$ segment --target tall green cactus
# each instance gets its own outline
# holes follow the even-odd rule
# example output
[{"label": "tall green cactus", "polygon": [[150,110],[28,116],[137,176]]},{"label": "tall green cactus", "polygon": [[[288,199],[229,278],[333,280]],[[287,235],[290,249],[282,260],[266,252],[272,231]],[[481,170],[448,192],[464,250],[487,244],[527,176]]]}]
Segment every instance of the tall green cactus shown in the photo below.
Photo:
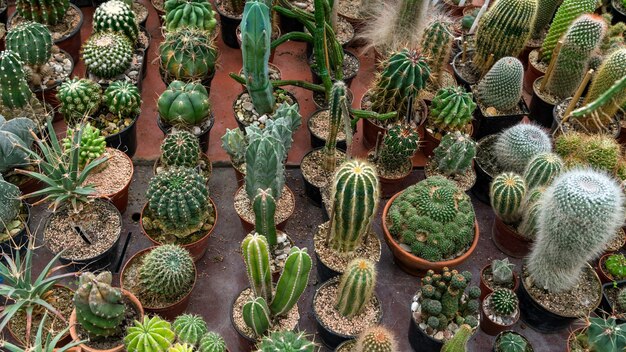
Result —
[{"label": "tall green cactus", "polygon": [[445,131],[464,130],[471,121],[476,105],[473,100],[473,96],[471,92],[466,92],[462,86],[456,87],[452,86],[442,88],[438,91],[432,101],[430,108],[430,115],[432,124]]},{"label": "tall green cactus", "polygon": [[540,39],[542,33],[546,27],[552,19],[556,11],[558,6],[562,3],[562,0],[537,0],[537,13],[533,27],[531,35],[531,39]]},{"label": "tall green cactus", "polygon": [[447,134],[443,136],[439,145],[433,151],[433,161],[436,165],[437,170],[445,175],[450,176],[462,174],[466,172],[471,166],[476,153],[476,143],[467,135],[457,131],[456,132]]},{"label": "tall green cactus", "polygon": [[241,246],[244,259],[246,266],[248,278],[250,282],[250,286],[256,296],[265,299],[266,302],[271,302],[272,298],[272,278],[270,268],[270,248],[266,238],[258,233],[248,234],[244,239]]},{"label": "tall green cactus", "polygon": [[271,194],[274,199],[280,199],[285,182],[284,167],[284,158],[285,154],[283,145],[275,138],[268,136],[264,136],[249,143],[246,153],[246,166],[245,189],[249,199],[254,199],[259,189],[265,190],[269,189]]},{"label": "tall green cactus", "polygon": [[2,105],[10,109],[19,109],[27,106],[32,99],[33,95],[26,81],[25,74],[23,70],[23,63],[20,59],[17,53],[10,50],[0,51],[0,85],[2,88],[0,91],[0,96],[2,100]]},{"label": "tall green cactus", "polygon": [[34,140],[34,136],[31,132],[35,131],[37,127],[35,122],[29,118],[21,117],[14,118],[7,121],[1,114],[0,116],[0,174],[4,174],[21,166],[25,166],[30,163],[29,156],[26,151],[32,148]]},{"label": "tall green cactus", "polygon": [[557,154],[551,153],[540,153],[530,160],[525,169],[524,174],[524,179],[529,190],[536,187],[545,186],[549,185],[555,177],[559,175],[564,168],[563,162]]},{"label": "tall green cactus", "polygon": [[53,25],[57,24],[63,20],[70,5],[69,0],[16,0],[16,11],[24,19],[48,25]]},{"label": "tall green cactus", "polygon": [[259,234],[265,236],[270,246],[272,247],[277,245],[277,237],[275,221],[276,201],[272,196],[270,190],[265,190],[259,189],[255,197],[252,202],[253,209],[255,216],[255,231]]},{"label": "tall green cactus", "polygon": [[281,316],[287,314],[296,304],[298,300],[308,285],[309,274],[312,267],[312,262],[306,248],[301,249],[293,246],[284,264],[283,271],[276,285],[276,293],[270,305],[270,310],[274,316]]},{"label": "tall green cactus", "polygon": [[451,339],[446,341],[442,347],[440,352],[465,352],[467,343],[471,337],[473,333],[471,326],[464,323],[455,333]]},{"label": "tall green cactus", "polygon": [[334,83],[330,96],[329,107],[329,129],[324,148],[324,153],[325,157],[323,166],[326,171],[333,171],[336,167],[336,160],[335,156],[336,152],[337,136],[342,123],[346,130],[346,140],[350,145],[352,132],[350,129],[349,116],[349,105],[346,96],[347,88],[341,80]]},{"label": "tall green cactus", "polygon": [[496,62],[487,73],[479,82],[474,91],[477,101],[483,105],[485,109],[492,107],[501,112],[509,111],[515,108],[518,104],[522,96],[524,71],[522,63],[516,58],[512,57],[503,57]]},{"label": "tall green cactus", "polygon": [[122,294],[120,289],[111,287],[112,277],[111,272],[106,271],[96,275],[90,272],[82,273],[79,279],[79,287],[74,295],[74,303],[76,310],[77,321],[83,329],[89,333],[90,337],[107,337],[119,333],[121,329],[120,325],[124,319],[125,307],[122,301]]},{"label": "tall green cactus", "polygon": [[196,270],[191,255],[188,250],[177,245],[167,244],[155,247],[144,256],[139,270],[141,286],[148,292],[168,299],[175,298],[190,291],[196,279]]},{"label": "tall green cactus", "polygon": [[356,258],[351,261],[342,275],[337,292],[336,302],[335,304],[337,309],[340,314],[348,318],[353,317],[363,311],[366,305],[371,299],[374,294],[374,290],[376,283],[377,272],[374,263],[366,259],[360,258]]},{"label": "tall green cactus", "polygon": [[14,52],[27,64],[31,66],[37,66],[47,64],[52,54],[52,36],[49,29],[45,25],[34,22],[26,22],[13,26],[6,34],[6,48]]},{"label": "tall green cactus", "polygon": [[512,224],[520,220],[522,215],[520,211],[522,201],[526,193],[527,189],[524,179],[520,176],[514,173],[503,173],[494,178],[490,186],[490,196],[492,207],[496,215],[504,222],[508,224]]},{"label": "tall green cactus", "polygon": [[382,145],[379,150],[376,162],[382,169],[391,172],[403,170],[406,165],[410,163],[411,159],[419,147],[419,134],[416,128],[411,125],[402,123],[398,123],[388,129],[387,133],[384,137]]},{"label": "tall green cactus", "polygon": [[214,44],[212,37],[202,30],[190,28],[183,28],[175,31],[166,33],[164,40],[159,47],[160,69],[163,76],[167,81],[178,80],[186,82],[191,82],[202,81],[214,75],[217,58],[217,50]]},{"label": "tall green cactus", "polygon": [[502,169],[502,171],[509,171],[522,174],[528,164],[537,154],[552,151],[552,146],[551,139],[543,129],[535,125],[529,124],[519,124],[505,130],[499,134],[494,147],[494,152],[498,164]]},{"label": "tall green cactus", "polygon": [[186,126],[197,126],[210,117],[211,106],[206,88],[198,83],[185,83],[181,81],[173,81],[160,96],[157,102],[157,106],[160,118],[167,123],[171,125]]},{"label": "tall green cactus", "polygon": [[[475,40],[475,52],[472,60],[473,66],[483,73],[485,73],[490,69],[489,62],[493,63],[498,61],[502,58],[509,56],[516,57],[523,50],[526,43],[530,37],[532,28],[535,20],[537,9],[537,0],[499,0],[481,17],[476,31]],[[493,59],[489,58],[493,54]]]},{"label": "tall green cactus", "polygon": [[449,61],[455,35],[453,34],[454,23],[451,18],[444,16],[438,16],[432,20],[424,32],[420,46],[430,68],[434,80],[440,80],[446,65]]}]

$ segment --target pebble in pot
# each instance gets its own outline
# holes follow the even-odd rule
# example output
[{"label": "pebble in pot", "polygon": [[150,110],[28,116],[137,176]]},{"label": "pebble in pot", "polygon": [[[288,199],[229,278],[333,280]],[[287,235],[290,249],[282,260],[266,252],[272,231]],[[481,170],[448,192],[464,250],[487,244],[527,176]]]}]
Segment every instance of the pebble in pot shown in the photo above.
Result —
[{"label": "pebble in pot", "polygon": [[[76,347],[85,342],[87,340],[73,341],[65,345],[64,345],[62,349],[57,349],[56,346],[57,342],[62,340],[68,334],[70,327],[68,326],[54,335],[52,331],[47,330],[48,318],[45,314],[40,323],[35,336],[35,341],[40,341],[40,345],[37,346],[38,350],[43,351],[76,351]],[[14,352],[28,352],[29,348],[18,346],[6,341],[2,341],[2,347],[7,350]]]}]

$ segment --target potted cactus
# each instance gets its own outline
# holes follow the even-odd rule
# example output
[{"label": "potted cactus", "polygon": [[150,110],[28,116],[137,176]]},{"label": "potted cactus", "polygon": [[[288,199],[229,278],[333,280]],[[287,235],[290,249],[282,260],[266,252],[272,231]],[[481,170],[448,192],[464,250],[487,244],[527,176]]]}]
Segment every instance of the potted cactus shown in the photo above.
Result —
[{"label": "potted cactus", "polygon": [[431,17],[423,32],[420,46],[429,66],[431,70],[431,76],[427,84],[426,91],[423,91],[421,96],[425,99],[429,100],[433,100],[433,98],[440,89],[456,86],[456,81],[453,75],[447,67],[446,63],[450,62],[454,40],[459,27],[453,18],[442,14],[438,14]]},{"label": "potted cactus", "polygon": [[176,336],[171,324],[157,315],[150,316],[146,315],[136,320],[129,326],[124,337],[124,344],[122,348],[129,352],[165,351],[174,344]]},{"label": "potted cactus", "polygon": [[335,352],[373,352],[377,351],[386,352],[399,352],[398,344],[394,335],[390,330],[382,326],[372,326],[363,331],[356,339],[346,341],[340,344],[335,350]]},{"label": "potted cactus", "polygon": [[242,20],[242,15],[246,1],[240,0],[219,0],[215,2],[215,8],[220,17],[221,33],[221,37],[224,43],[228,46],[236,49],[240,47],[240,45],[237,39],[237,35],[236,31]]},{"label": "potted cactus", "polygon": [[165,22],[164,26],[166,32],[174,32],[182,28],[187,28],[200,30],[206,32],[212,33],[216,31],[217,22],[214,18],[215,14],[210,3],[205,2],[198,0],[166,0],[164,4],[165,16]]},{"label": "potted cactus", "polygon": [[617,281],[621,281],[626,279],[626,256],[621,253],[608,253],[599,258],[596,270],[600,279],[603,284]]},{"label": "potted cactus", "polygon": [[[134,59],[133,46],[130,40],[123,34],[111,31],[95,33],[86,40],[81,49],[81,55],[87,69],[87,77],[102,84],[108,84],[113,81],[116,77],[123,74],[130,79],[131,62],[137,62]],[[138,75],[132,82],[137,85],[140,81]]]},{"label": "potted cactus", "polygon": [[496,337],[493,347],[492,352],[535,352],[532,346],[526,337],[518,333],[513,331],[508,330],[499,333]]},{"label": "potted cactus", "polygon": [[200,146],[198,138],[190,132],[185,130],[177,130],[168,134],[162,142],[160,148],[161,152],[161,156],[156,160],[153,169],[155,175],[165,170],[181,167],[193,168],[206,179],[207,183],[210,179],[212,171],[212,164],[207,154],[200,151]]},{"label": "potted cactus", "polygon": [[303,331],[297,333],[290,331],[277,331],[269,333],[269,336],[264,336],[261,341],[257,343],[256,348],[260,351],[290,351],[313,352],[316,350],[317,346],[315,343],[310,341]]},{"label": "potted cactus", "polygon": [[519,320],[520,311],[519,310],[519,301],[514,291],[506,288],[496,288],[492,293],[488,294],[481,304],[481,329],[489,335],[494,336],[512,326]]},{"label": "potted cactus", "polygon": [[618,324],[617,320],[613,317],[601,318],[603,317],[590,317],[585,319],[586,326],[582,328],[572,331],[567,341],[567,352],[578,352],[587,351],[591,352],[610,351],[617,351],[626,349],[626,324]]},{"label": "potted cactus", "polygon": [[616,318],[620,324],[626,322],[626,280],[622,280],[620,281],[615,281],[604,284],[602,288],[602,299],[601,304],[597,311],[603,314],[609,313]]},{"label": "potted cactus", "polygon": [[29,235],[29,231],[30,210],[28,205],[21,200],[22,193],[18,187],[4,180],[0,174],[0,209],[2,209],[0,216],[0,250],[4,253],[12,254],[15,250],[20,248],[28,241]]},{"label": "potted cactus", "polygon": [[232,130],[227,128],[225,134],[221,137],[222,147],[229,157],[234,171],[238,187],[243,186],[246,172],[246,163],[245,165],[247,147],[248,141],[246,135],[238,128]]},{"label": "potted cactus", "polygon": [[34,138],[30,131],[37,131],[37,124],[32,120],[28,118],[14,118],[7,121],[4,117],[0,117],[0,173],[5,180],[19,187],[21,193],[30,193],[41,188],[40,183],[16,172],[17,169],[23,169],[34,170],[34,166],[29,158],[29,154],[25,150],[33,148]]},{"label": "potted cactus", "polygon": [[48,105],[41,103],[30,89],[26,78],[26,74],[23,68],[23,63],[18,54],[10,50],[0,51],[0,73],[0,84],[3,88],[0,94],[0,114],[5,119],[9,120],[20,117],[25,117],[31,119],[39,125],[43,124],[48,116],[52,116],[52,107]]},{"label": "potted cactus", "polygon": [[507,288],[516,291],[519,286],[519,278],[516,272],[514,271],[515,265],[509,262],[508,257],[501,260],[495,259],[490,263],[486,265],[481,269],[480,276],[480,284],[481,294],[480,299],[481,301],[496,288]]},{"label": "potted cactus", "polygon": [[[176,335],[176,339],[179,343],[178,346],[186,346],[200,351],[217,352],[227,352],[226,344],[223,338],[217,332],[209,331],[206,323],[201,316],[190,314],[181,314],[172,322],[172,329]],[[187,349],[177,349],[172,352],[181,351],[179,352],[188,351]]]},{"label": "potted cactus", "polygon": [[476,175],[473,165],[473,160],[476,154],[476,143],[469,136],[458,131],[443,135],[441,139],[441,143],[435,148],[432,155],[424,169],[426,178],[435,175],[441,175],[455,182],[459,188],[465,191],[469,190],[474,184],[476,180]]}]

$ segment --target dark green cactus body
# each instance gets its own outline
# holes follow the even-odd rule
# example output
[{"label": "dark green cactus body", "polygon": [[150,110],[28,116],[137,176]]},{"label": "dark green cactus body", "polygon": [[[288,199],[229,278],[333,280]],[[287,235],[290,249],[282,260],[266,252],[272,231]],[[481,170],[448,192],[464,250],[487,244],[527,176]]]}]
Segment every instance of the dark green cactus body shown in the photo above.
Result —
[{"label": "dark green cactus body", "polygon": [[54,25],[63,20],[70,5],[69,0],[18,0],[16,3],[16,11],[24,19],[48,25]]},{"label": "dark green cactus body", "polygon": [[458,175],[466,172],[471,165],[476,153],[476,143],[468,136],[457,131],[444,135],[439,145],[434,150],[433,162],[435,162],[438,171],[448,176]]},{"label": "dark green cactus body", "polygon": [[195,280],[195,268],[192,257],[186,249],[176,245],[162,245],[152,249],[142,258],[142,262],[140,268],[140,278],[141,286],[149,292],[168,298],[176,298],[190,290]]},{"label": "dark green cactus body", "polygon": [[0,116],[0,174],[3,174],[16,168],[28,165],[31,161],[26,151],[32,148],[34,139],[30,131],[35,131],[37,127],[34,121],[28,118],[17,117],[7,121],[1,114]]},{"label": "dark green cactus body", "polygon": [[474,102],[472,93],[466,92],[464,88],[460,86],[458,87],[448,87],[440,89],[436,94],[432,101],[430,109],[430,113],[432,124],[446,131],[463,130],[471,122],[476,105]]},{"label": "dark green cactus body", "polygon": [[[329,130],[324,149],[325,156],[324,169],[328,171],[333,171],[336,167],[336,162],[335,157],[336,151],[337,137],[341,124],[348,129],[349,123],[349,105],[346,98],[346,86],[341,80],[334,83],[330,96],[329,108]],[[351,137],[352,131],[346,131],[346,138],[349,144],[351,141]]]},{"label": "dark green cactus body", "polygon": [[110,84],[105,91],[103,97],[110,112],[120,117],[135,117],[139,115],[142,101],[141,98],[141,94],[136,86],[129,82],[118,80],[120,81],[115,81]]},{"label": "dark green cactus body", "polygon": [[256,335],[261,336],[268,330],[272,323],[270,310],[264,298],[260,297],[256,297],[245,303],[242,310],[242,315],[247,326],[253,330]]},{"label": "dark green cactus body", "polygon": [[258,352],[312,352],[316,351],[316,344],[307,339],[303,332],[296,333],[291,331],[280,331],[278,332],[273,332],[268,336],[266,336],[257,344]]},{"label": "dark green cactus body", "polygon": [[524,71],[522,63],[517,59],[513,57],[504,57],[496,62],[482,79],[478,83],[474,91],[477,101],[481,103],[485,109],[492,107],[501,112],[505,112],[515,108],[518,104],[522,96]]},{"label": "dark green cactus body", "polygon": [[134,13],[130,5],[118,0],[110,0],[97,7],[94,13],[93,24],[94,32],[104,32],[111,31],[123,34],[133,43],[136,42],[139,34],[139,30]]},{"label": "dark green cactus body", "polygon": [[550,184],[554,178],[560,174],[564,167],[563,161],[561,159],[557,154],[551,153],[541,153],[534,157],[528,164],[524,172],[524,177],[528,189],[530,189],[541,186],[546,186]]},{"label": "dark green cactus body", "polygon": [[181,28],[192,28],[211,32],[215,29],[217,22],[215,18],[215,14],[210,3],[202,0],[168,0],[164,2],[164,8],[166,13],[165,18],[165,27],[168,32],[172,32]]},{"label": "dark green cactus body", "polygon": [[181,81],[173,81],[161,95],[158,100],[157,105],[160,118],[171,125],[184,126],[195,126],[201,124],[205,119],[209,118],[211,107],[206,88],[198,83],[185,83]]},{"label": "dark green cactus body", "polygon": [[626,334],[623,323],[618,325],[616,318],[611,316],[607,318],[597,317],[590,317],[586,335],[590,350],[595,351],[622,351],[626,349]]},{"label": "dark green cactus body", "polygon": [[25,63],[32,66],[46,64],[52,55],[51,51],[52,47],[52,36],[48,28],[42,24],[34,22],[26,22],[12,27],[6,34],[6,48],[18,54],[21,60]]},{"label": "dark green cactus body", "polygon": [[525,352],[527,349],[527,343],[525,339],[519,335],[514,333],[509,332],[501,335],[496,342],[497,347],[498,351],[505,352]]},{"label": "dark green cactus body", "polygon": [[285,266],[276,286],[276,293],[270,305],[270,310],[273,316],[277,316],[286,315],[296,304],[308,284],[309,274],[312,267],[312,262],[306,248],[300,249],[297,247],[293,247],[290,252],[285,262]]},{"label": "dark green cactus body", "polygon": [[25,107],[30,101],[33,95],[26,81],[23,69],[23,63],[16,52],[6,50],[0,53],[0,96],[2,99],[2,105],[11,109],[16,109]]},{"label": "dark green cactus body", "polygon": [[255,197],[252,202],[254,214],[255,214],[255,231],[259,234],[265,236],[270,246],[276,246],[277,244],[275,219],[276,203],[269,190],[263,190],[259,189]]},{"label": "dark green cactus body", "polygon": [[512,224],[520,220],[522,216],[521,211],[521,205],[527,190],[526,183],[522,177],[514,173],[503,173],[494,178],[490,186],[490,196],[492,207],[497,216],[504,222],[508,224]]},{"label": "dark green cactus body", "polygon": [[77,122],[89,116],[97,111],[100,106],[102,98],[101,88],[99,84],[93,81],[87,79],[74,77],[63,82],[58,88],[56,97],[61,102],[60,110],[63,115],[67,123],[72,124]]},{"label": "dark green cactus body", "polygon": [[211,38],[205,31],[189,28],[184,28],[167,33],[159,48],[160,62],[160,67],[162,75],[167,81],[178,80],[189,82],[202,81],[214,75],[215,71],[215,64],[217,60],[217,51]]},{"label": "dark green cactus body", "polygon": [[374,293],[374,289],[376,284],[376,271],[374,263],[366,259],[358,258],[350,262],[342,276],[337,290],[336,307],[340,314],[349,318],[359,314],[363,310],[365,306],[371,299]]},{"label": "dark green cactus body", "polygon": [[75,293],[74,298],[74,305],[76,309],[76,314],[77,320],[81,327],[88,332],[91,337],[105,337],[114,335],[119,333],[121,323],[124,318],[125,307],[122,301],[122,294],[120,289],[111,287],[112,276],[111,272],[102,272],[96,276],[88,271],[80,275],[79,283],[79,287]]},{"label": "dark green cactus body", "polygon": [[551,21],[556,11],[558,6],[562,3],[562,0],[537,0],[537,13],[531,34],[531,38],[536,39],[540,39],[541,35],[543,31]]},{"label": "dark green cactus body", "polygon": [[419,134],[416,128],[407,124],[397,124],[389,128],[385,136],[378,156],[377,163],[383,169],[389,172],[403,170],[418,149],[419,147]]},{"label": "dark green cactus body", "polygon": [[[430,67],[432,75],[435,80],[440,79],[445,66],[449,61],[454,35],[453,31],[454,23],[448,18],[442,16],[433,20],[425,30],[423,35],[421,44],[422,52],[426,58],[429,67]],[[414,21],[417,17],[412,17],[411,20]],[[417,4],[420,1],[412,1]]]},{"label": "dark green cactus body", "polygon": [[516,294],[512,290],[504,288],[497,288],[491,295],[490,301],[491,307],[496,314],[503,316],[507,316],[513,314],[517,309],[519,303]]},{"label": "dark green cactus body", "polygon": [[0,177],[0,234],[4,239],[5,231],[9,232],[12,223],[18,216],[20,214],[21,204],[20,198],[22,194],[18,187],[4,180]]},{"label": "dark green cactus body", "polygon": [[175,333],[172,331],[170,323],[156,316],[150,317],[146,315],[141,322],[136,320],[133,326],[128,327],[126,335],[124,338],[124,344],[128,352],[166,352],[175,339]]},{"label": "dark green cactus body", "polygon": [[168,134],[161,144],[161,161],[164,166],[168,166],[194,168],[197,166],[200,159],[200,148],[198,138],[190,132],[183,130],[178,130],[169,134]]},{"label": "dark green cactus body", "polygon": [[133,56],[133,47],[130,41],[125,35],[112,32],[100,32],[92,35],[83,45],[81,51],[84,62],[90,72],[99,77],[104,78],[112,78],[123,73],[130,67]]}]

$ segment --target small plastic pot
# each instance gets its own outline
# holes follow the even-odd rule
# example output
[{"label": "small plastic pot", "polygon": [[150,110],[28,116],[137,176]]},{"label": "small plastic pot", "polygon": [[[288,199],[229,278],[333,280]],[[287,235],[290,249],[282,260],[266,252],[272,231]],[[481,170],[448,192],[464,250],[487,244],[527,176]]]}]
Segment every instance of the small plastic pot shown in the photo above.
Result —
[{"label": "small plastic pot", "polygon": [[[480,301],[484,300],[486,296],[493,292],[492,288],[488,286],[487,282],[484,279],[484,273],[488,267],[489,269],[491,265],[492,264],[487,264],[481,269],[480,274],[480,291],[481,289]],[[513,282],[514,282],[512,290],[516,292],[519,286],[519,277],[517,273],[513,271]]]},{"label": "small plastic pot", "polygon": [[137,147],[136,125],[139,115],[133,119],[131,124],[124,129],[117,133],[105,137],[107,147],[115,148],[125,153],[129,158],[133,157],[136,151]]},{"label": "small plastic pot", "polygon": [[[245,233],[251,232],[255,229],[255,225],[251,223],[244,219],[241,215],[237,213]],[[277,229],[283,232],[286,232],[285,229],[289,219],[293,216],[293,214],[295,207],[294,208],[287,218],[281,222],[277,223],[276,226]],[[289,187],[285,187],[285,191],[291,194],[294,200],[297,198],[295,196]],[[239,187],[235,194],[241,192],[245,192],[243,186]]]},{"label": "small plastic pot", "polygon": [[128,180],[124,187],[115,193],[99,195],[101,196],[99,197],[109,200],[118,210],[122,214],[126,211],[128,203],[129,189],[134,173],[134,166],[131,159],[127,155],[116,149],[110,148],[106,148],[111,152],[117,152],[124,156],[129,164],[131,169],[131,175]]},{"label": "small plastic pot", "polygon": [[[310,136],[310,142],[313,149],[321,148],[325,146],[326,140],[314,134],[311,128],[311,124],[313,116],[315,116],[321,112],[328,109],[318,109],[312,113],[310,118],[308,119],[307,126]],[[347,150],[346,140],[337,140],[336,145],[336,149]]]},{"label": "small plastic pot", "polygon": [[[480,327],[482,331],[489,335],[494,336],[498,335],[499,333],[508,329],[517,323],[519,319],[519,307],[517,310],[517,315],[513,323],[509,325],[503,325],[491,320],[486,313],[485,308],[483,302],[480,303],[481,309],[481,314]],[[489,299],[489,297],[494,293],[490,293],[485,299]]]},{"label": "small plastic pot", "polygon": [[615,310],[607,294],[607,290],[613,288],[619,290],[622,288],[626,287],[626,280],[619,281],[606,283],[602,285],[602,296],[601,303],[596,312],[599,316],[604,316],[608,314],[613,314],[617,316],[617,323],[622,324],[626,322],[626,318],[625,314],[615,314]]},{"label": "small plastic pot", "polygon": [[[57,87],[60,86],[63,81],[57,81],[56,83],[43,89],[36,87],[33,91],[39,100],[47,104],[51,105],[55,114],[55,119],[62,117],[58,109],[60,103],[56,96],[57,92]],[[60,52],[66,55],[70,59],[71,63],[71,70],[68,77],[71,77],[73,72],[75,63],[74,62],[71,55],[62,49]]]},{"label": "small plastic pot", "polygon": [[474,138],[478,140],[486,136],[498,133],[521,122],[524,117],[530,114],[529,110],[523,98],[518,102],[518,106],[521,111],[520,113],[508,115],[486,116],[479,105],[474,112],[474,119],[478,126],[475,133]]},{"label": "small plastic pot", "polygon": [[410,324],[408,332],[408,337],[410,345],[414,351],[427,352],[439,352],[444,343],[431,337],[422,330],[415,321],[411,315],[410,317]]},{"label": "small plastic pot", "polygon": [[523,237],[514,229],[503,222],[500,218],[496,216],[492,227],[492,239],[497,248],[506,255],[516,258],[524,258],[530,251],[533,242]]},{"label": "small plastic pot", "polygon": [[224,43],[229,47],[236,49],[241,48],[238,39],[237,41],[236,28],[240,25],[242,18],[240,17],[233,17],[227,14],[222,10],[221,5],[222,1],[216,1],[214,8],[215,8],[219,15],[220,19],[221,33],[221,37]]},{"label": "small plastic pot", "polygon": [[[303,181],[305,194],[312,204],[318,207],[323,207],[322,200],[321,189],[310,182],[302,172],[301,173],[302,179]],[[314,152],[320,151],[324,147],[319,147],[321,148],[316,148],[308,152],[303,156],[302,161]],[[336,149],[341,151],[338,147]]]},{"label": "small plastic pot", "polygon": [[[540,83],[535,83],[537,84],[533,84],[533,94],[530,102],[529,109],[530,113],[529,118],[533,121],[542,126],[547,128],[551,128],[553,124],[553,114],[554,104],[551,103],[543,99],[538,93],[536,87]],[[539,82],[543,80],[543,76],[536,79],[535,82]]]},{"label": "small plastic pot", "polygon": [[[358,57],[349,51],[344,49],[344,56],[349,56],[357,60],[357,67],[355,71],[351,75],[343,77],[343,81],[348,88],[350,87],[352,82],[354,78],[358,73],[360,66],[360,61]],[[313,68],[311,65],[313,59],[313,55],[311,55],[308,60],[309,65],[312,76],[312,83],[317,84],[322,84],[322,79]]]},{"label": "small plastic pot", "polygon": [[410,159],[411,166],[406,174],[399,178],[391,179],[383,177],[379,173],[380,193],[380,198],[387,199],[407,188],[411,183],[410,177],[413,170],[412,163]]},{"label": "small plastic pot", "polygon": [[[490,185],[494,177],[488,173],[481,165],[478,159],[474,159],[474,163],[476,174],[476,181],[474,185],[471,189],[472,194],[479,200],[485,204],[490,205]],[[478,141],[477,149],[489,139],[494,139],[498,137],[495,135],[490,135]]]},{"label": "small plastic pot", "polygon": [[336,271],[329,267],[321,260],[320,259],[316,251],[316,261],[317,265],[316,265],[318,277],[320,281],[320,282],[324,282],[341,275],[341,273]]},{"label": "small plastic pot", "polygon": [[[476,84],[478,82],[473,82],[469,81],[462,76],[460,69],[457,65],[457,61],[461,62],[460,61],[463,53],[461,51],[455,55],[452,61],[452,67],[456,81],[461,85],[468,91],[470,91],[472,85]],[[467,62],[469,62],[473,54],[473,50],[468,50],[466,54]]]},{"label": "small plastic pot", "polygon": [[501,350],[497,350],[496,347],[499,340],[502,335],[506,333],[509,333],[517,335],[523,338],[526,342],[527,343],[525,352],[534,352],[534,350],[530,342],[526,337],[514,331],[508,330],[499,333],[496,337],[491,351],[494,352],[502,352]]},{"label": "small plastic pot", "polygon": [[0,243],[0,253],[4,253],[8,254],[11,258],[15,258],[16,250],[22,253],[25,249],[25,244],[28,243],[30,230],[29,231],[30,221],[30,205],[23,201],[22,202],[23,206],[26,212],[25,227],[18,233],[10,239]]},{"label": "small plastic pot", "polygon": [[[198,137],[200,146],[202,152],[207,153],[208,151],[210,140],[210,132],[213,127],[215,123],[214,113],[211,110],[209,119],[210,119],[209,125],[205,130],[201,130],[200,135],[196,137]],[[157,112],[157,125],[164,135],[168,134],[172,128],[172,126],[168,124],[161,119],[159,114]]]}]

